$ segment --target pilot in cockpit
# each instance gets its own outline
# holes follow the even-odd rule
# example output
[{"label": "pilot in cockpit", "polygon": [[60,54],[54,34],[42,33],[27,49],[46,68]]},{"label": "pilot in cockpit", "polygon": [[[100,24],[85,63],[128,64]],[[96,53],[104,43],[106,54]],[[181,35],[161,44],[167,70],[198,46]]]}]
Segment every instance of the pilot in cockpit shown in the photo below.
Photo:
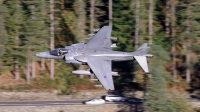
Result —
[{"label": "pilot in cockpit", "polygon": [[59,48],[54,50],[49,51],[50,55],[58,56],[66,54],[68,51],[67,49],[63,48]]}]

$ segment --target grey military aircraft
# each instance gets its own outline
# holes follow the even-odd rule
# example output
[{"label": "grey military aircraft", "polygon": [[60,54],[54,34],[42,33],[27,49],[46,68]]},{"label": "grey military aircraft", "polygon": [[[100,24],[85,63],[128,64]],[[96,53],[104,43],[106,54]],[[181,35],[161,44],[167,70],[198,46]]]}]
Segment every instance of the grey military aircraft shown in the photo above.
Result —
[{"label": "grey military aircraft", "polygon": [[90,69],[88,70],[80,70],[72,71],[72,73],[76,74],[93,75],[95,74],[98,79],[91,79],[94,80],[99,80],[102,84],[102,86],[108,90],[114,90],[114,87],[113,80],[112,76],[119,76],[118,72],[113,72],[111,68],[112,62],[113,61],[123,61],[136,59],[137,61],[145,72],[147,73],[149,72],[146,57],[153,57],[153,55],[147,53],[150,48],[151,47],[148,47],[146,43],[145,43],[134,52],[127,52],[113,51],[111,48],[111,35],[112,27],[110,26],[104,26],[86,43],[80,43],[74,44],[70,46],[66,46],[65,48],[60,48],[53,50],[45,52],[37,53],[36,55],[37,57],[53,59],[64,59],[66,63],[85,64],[89,65]]}]

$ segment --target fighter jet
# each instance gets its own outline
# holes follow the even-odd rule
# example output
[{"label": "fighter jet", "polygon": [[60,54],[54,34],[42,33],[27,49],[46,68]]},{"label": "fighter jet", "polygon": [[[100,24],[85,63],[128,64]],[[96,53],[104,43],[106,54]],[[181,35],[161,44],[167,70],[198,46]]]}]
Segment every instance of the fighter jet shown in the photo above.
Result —
[{"label": "fighter jet", "polygon": [[145,43],[134,52],[127,52],[113,51],[111,48],[111,35],[112,27],[110,26],[104,26],[86,43],[82,43],[74,44],[70,46],[66,46],[65,48],[60,48],[46,52],[37,53],[36,56],[41,58],[58,59],[62,59],[67,63],[71,63],[87,65],[91,68],[88,70],[80,70],[72,71],[72,73],[76,74],[93,75],[95,74],[98,79],[91,79],[94,80],[99,80],[102,84],[103,87],[108,90],[114,90],[114,87],[113,80],[112,76],[119,76],[118,72],[113,72],[112,69],[112,61],[123,61],[136,59],[139,64],[146,73],[147,73],[149,72],[146,57],[153,57],[153,55],[147,53],[150,48],[151,47],[148,47],[146,43]]}]

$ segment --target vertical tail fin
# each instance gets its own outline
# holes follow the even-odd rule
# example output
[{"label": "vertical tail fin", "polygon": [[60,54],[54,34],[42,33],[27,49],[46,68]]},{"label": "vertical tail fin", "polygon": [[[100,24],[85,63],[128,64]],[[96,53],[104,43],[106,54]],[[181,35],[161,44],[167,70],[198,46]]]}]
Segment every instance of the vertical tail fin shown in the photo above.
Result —
[{"label": "vertical tail fin", "polygon": [[147,61],[147,57],[151,55],[149,54],[147,54],[150,48],[150,47],[147,46],[147,43],[145,43],[140,47],[134,52],[133,51],[134,57],[142,68],[146,73],[149,73]]},{"label": "vertical tail fin", "polygon": [[134,57],[142,68],[146,73],[149,73],[147,62],[146,56],[134,56]]},{"label": "vertical tail fin", "polygon": [[144,43],[143,45],[138,48],[139,49],[147,47],[147,43]]},{"label": "vertical tail fin", "polygon": [[134,52],[133,53],[138,56],[141,56],[147,54],[150,48],[150,47],[147,46],[147,43],[145,43]]}]

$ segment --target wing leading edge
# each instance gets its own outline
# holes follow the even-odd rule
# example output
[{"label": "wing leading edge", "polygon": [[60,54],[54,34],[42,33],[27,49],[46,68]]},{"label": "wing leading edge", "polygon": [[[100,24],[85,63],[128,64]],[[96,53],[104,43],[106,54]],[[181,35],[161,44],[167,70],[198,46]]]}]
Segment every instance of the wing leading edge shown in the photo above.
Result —
[{"label": "wing leading edge", "polygon": [[86,59],[88,59],[87,62],[90,67],[96,76],[102,84],[107,90],[114,90],[114,86],[112,77],[111,68],[111,60],[105,60],[99,57],[94,57],[90,56]]}]

